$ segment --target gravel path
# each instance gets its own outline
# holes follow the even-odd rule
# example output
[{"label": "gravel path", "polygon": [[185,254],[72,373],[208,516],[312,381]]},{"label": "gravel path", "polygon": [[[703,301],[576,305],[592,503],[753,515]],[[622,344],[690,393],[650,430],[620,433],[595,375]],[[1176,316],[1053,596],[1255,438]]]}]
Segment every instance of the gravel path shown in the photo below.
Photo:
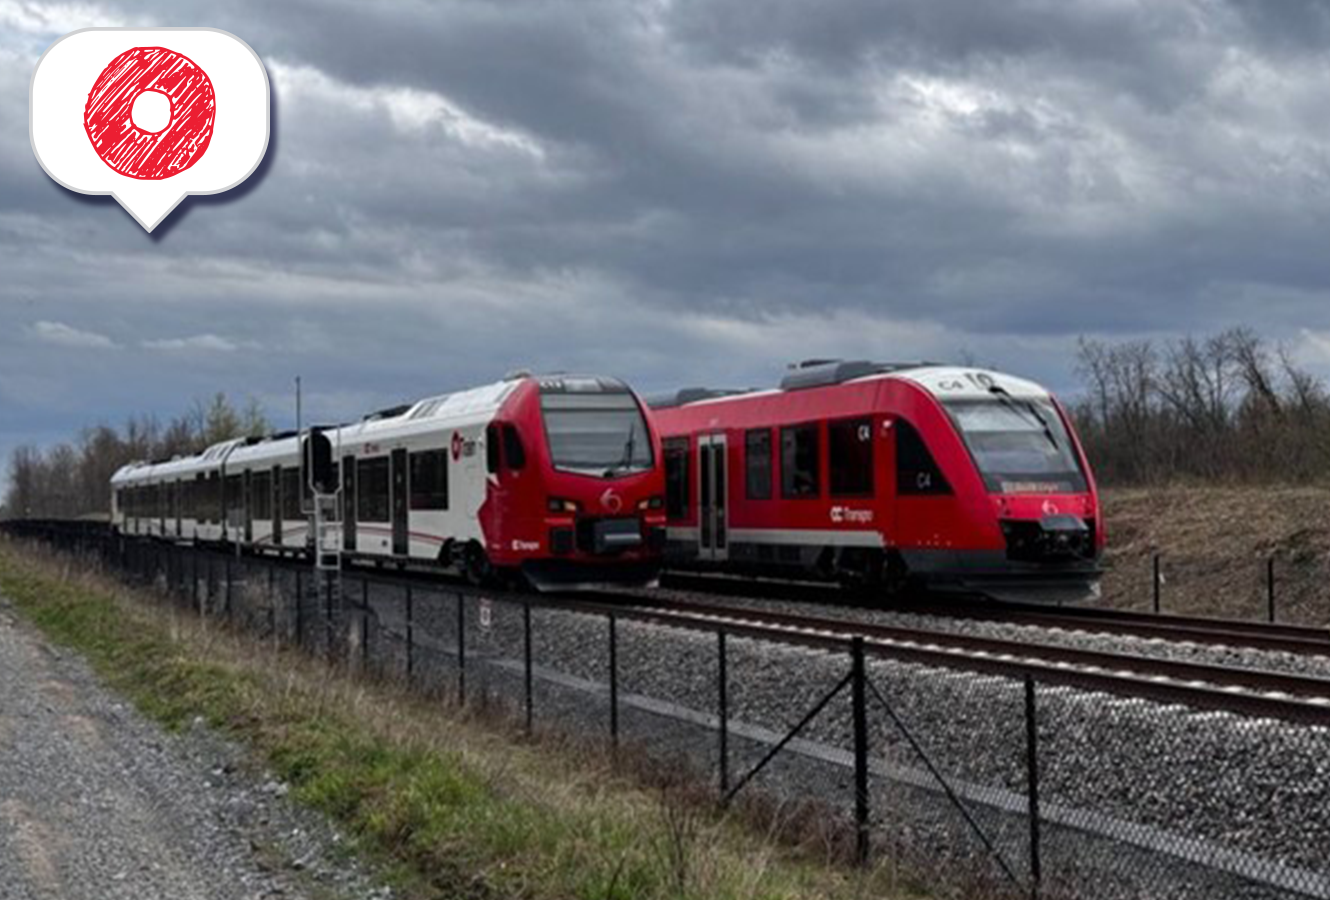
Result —
[{"label": "gravel path", "polygon": [[390,889],[377,887],[339,848],[340,837],[323,819],[284,800],[285,788],[249,765],[243,751],[209,733],[199,722],[179,735],[168,734],[99,685],[82,659],[51,648],[13,615],[0,597],[0,898],[7,900],[227,900],[278,897],[330,900],[391,897]]}]

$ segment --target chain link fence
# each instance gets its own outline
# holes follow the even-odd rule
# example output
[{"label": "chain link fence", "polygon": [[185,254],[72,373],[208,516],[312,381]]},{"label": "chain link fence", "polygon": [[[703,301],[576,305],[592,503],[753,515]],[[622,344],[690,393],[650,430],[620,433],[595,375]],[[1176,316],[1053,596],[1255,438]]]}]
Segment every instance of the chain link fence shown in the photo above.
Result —
[{"label": "chain link fence", "polygon": [[858,641],[833,638],[787,641],[732,622],[679,624],[657,613],[577,600],[481,591],[420,575],[355,569],[325,580],[301,563],[109,537],[93,529],[27,532],[80,553],[185,608],[455,704],[492,711],[534,730],[575,740],[608,741],[645,774],[682,773],[720,802],[835,858],[880,867],[935,897],[1158,898],[1330,898],[1330,727],[1277,721],[904,661]]}]

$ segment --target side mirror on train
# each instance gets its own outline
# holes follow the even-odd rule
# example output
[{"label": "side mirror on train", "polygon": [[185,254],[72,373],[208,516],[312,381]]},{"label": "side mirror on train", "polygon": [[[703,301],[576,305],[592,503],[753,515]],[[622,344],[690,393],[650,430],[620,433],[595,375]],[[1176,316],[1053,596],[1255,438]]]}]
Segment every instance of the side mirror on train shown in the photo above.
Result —
[{"label": "side mirror on train", "polygon": [[304,441],[303,448],[305,469],[308,474],[308,478],[318,493],[334,493],[338,486],[338,473],[334,462],[331,442],[322,429],[312,428]]}]

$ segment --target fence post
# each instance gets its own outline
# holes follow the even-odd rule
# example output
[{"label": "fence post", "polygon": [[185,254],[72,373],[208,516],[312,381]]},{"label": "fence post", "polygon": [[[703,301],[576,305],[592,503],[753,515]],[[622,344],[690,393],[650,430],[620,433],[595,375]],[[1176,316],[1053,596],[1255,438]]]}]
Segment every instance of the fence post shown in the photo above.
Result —
[{"label": "fence post", "polygon": [[295,569],[295,595],[294,618],[295,643],[297,647],[302,646],[303,618],[303,571],[298,565]]},{"label": "fence post", "polygon": [[371,664],[369,637],[369,605],[368,590],[369,586],[367,581],[362,581],[362,607],[360,617],[360,635],[362,671],[369,673]]},{"label": "fence post", "polygon": [[856,844],[856,860],[859,865],[866,865],[869,857],[868,747],[866,707],[866,676],[864,656],[864,638],[855,636],[852,645],[852,714],[853,718]]},{"label": "fence post", "polygon": [[233,578],[232,561],[232,557],[228,555],[225,562],[224,571],[226,581],[224,599],[224,608],[225,616],[229,623],[232,618],[232,582]]},{"label": "fence post", "polygon": [[405,605],[406,675],[408,687],[412,683],[414,666],[413,637],[413,587],[408,583],[405,587]]},{"label": "fence post", "polygon": [[610,723],[611,738],[614,748],[617,749],[619,744],[618,689],[617,638],[617,617],[611,611],[608,615],[609,662]]},{"label": "fence post", "polygon": [[464,706],[466,699],[466,666],[465,621],[465,594],[458,592],[457,597],[457,637],[458,659],[458,706]]},{"label": "fence post", "polygon": [[1266,573],[1267,589],[1267,614],[1268,622],[1272,624],[1276,621],[1275,571],[1275,558],[1272,556],[1267,559]]},{"label": "fence post", "polygon": [[1161,607],[1161,575],[1160,554],[1156,552],[1152,555],[1153,578],[1153,610],[1155,614],[1159,614]]},{"label": "fence post", "polygon": [[524,666],[525,688],[525,724],[527,735],[531,734],[533,730],[533,715],[534,711],[533,682],[532,647],[531,608],[529,598],[524,598],[523,603],[524,637]]},{"label": "fence post", "polygon": [[728,732],[729,708],[727,658],[727,635],[723,628],[717,631],[718,675],[719,775],[720,796],[725,797],[729,791],[729,765]]},{"label": "fence post", "polygon": [[198,570],[199,551],[196,547],[191,554],[191,603],[194,609],[199,609]]},{"label": "fence post", "polygon": [[1035,683],[1032,677],[1027,675],[1025,679],[1025,697],[1027,784],[1028,816],[1029,822],[1031,893],[1032,900],[1038,900],[1042,880],[1038,750],[1037,717]]}]

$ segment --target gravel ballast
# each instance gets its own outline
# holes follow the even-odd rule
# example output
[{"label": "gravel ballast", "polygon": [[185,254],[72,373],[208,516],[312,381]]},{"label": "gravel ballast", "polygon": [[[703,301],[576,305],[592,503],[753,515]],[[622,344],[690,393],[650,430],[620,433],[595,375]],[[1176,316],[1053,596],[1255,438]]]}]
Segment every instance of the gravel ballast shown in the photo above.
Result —
[{"label": "gravel ballast", "polygon": [[286,787],[253,767],[244,751],[195,722],[179,734],[168,733],[101,686],[81,658],[50,647],[14,617],[0,597],[0,896],[8,900],[127,900],[257,900],[261,898],[349,898],[385,900],[393,894],[347,857],[339,834],[325,819],[286,800]]}]

